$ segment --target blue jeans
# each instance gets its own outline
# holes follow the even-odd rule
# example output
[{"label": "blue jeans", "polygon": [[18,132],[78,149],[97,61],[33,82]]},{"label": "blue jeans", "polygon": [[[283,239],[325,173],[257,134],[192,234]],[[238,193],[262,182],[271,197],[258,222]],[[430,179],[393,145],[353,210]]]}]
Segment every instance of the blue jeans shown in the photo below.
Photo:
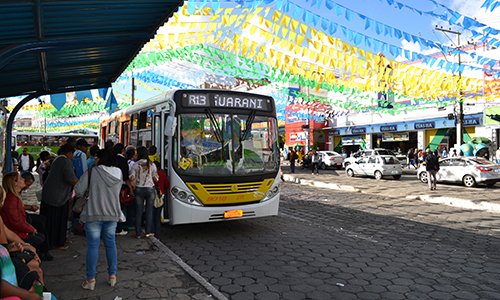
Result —
[{"label": "blue jeans", "polygon": [[152,186],[151,188],[147,187],[137,187],[135,191],[136,209],[136,222],[135,226],[136,228],[136,235],[139,236],[141,235],[142,220],[142,216],[144,209],[144,203],[145,205],[146,230],[146,233],[153,233],[153,215],[155,192],[155,190]]},{"label": "blue jeans", "polygon": [[109,221],[95,221],[85,223],[84,228],[86,233],[87,241],[86,271],[87,279],[91,279],[96,277],[96,269],[98,258],[98,253],[101,237],[102,237],[106,251],[106,258],[108,266],[108,275],[117,275],[117,251],[115,239],[115,233],[117,222]]}]

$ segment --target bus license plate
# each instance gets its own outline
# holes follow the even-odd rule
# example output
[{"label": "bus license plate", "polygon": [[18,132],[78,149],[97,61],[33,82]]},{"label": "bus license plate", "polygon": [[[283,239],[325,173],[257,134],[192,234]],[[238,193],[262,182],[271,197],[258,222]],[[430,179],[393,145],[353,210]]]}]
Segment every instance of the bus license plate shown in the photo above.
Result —
[{"label": "bus license plate", "polygon": [[224,212],[224,218],[233,218],[242,217],[243,215],[243,210],[229,210]]}]

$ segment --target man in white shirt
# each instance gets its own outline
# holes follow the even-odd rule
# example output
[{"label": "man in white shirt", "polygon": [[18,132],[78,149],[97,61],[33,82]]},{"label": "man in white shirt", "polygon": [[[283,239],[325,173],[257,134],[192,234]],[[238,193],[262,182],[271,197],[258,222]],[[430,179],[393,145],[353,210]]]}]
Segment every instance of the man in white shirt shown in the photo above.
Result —
[{"label": "man in white shirt", "polygon": [[28,148],[24,148],[23,151],[22,155],[19,158],[19,170],[21,174],[27,172],[31,172],[34,167],[34,159],[32,155],[28,153]]}]

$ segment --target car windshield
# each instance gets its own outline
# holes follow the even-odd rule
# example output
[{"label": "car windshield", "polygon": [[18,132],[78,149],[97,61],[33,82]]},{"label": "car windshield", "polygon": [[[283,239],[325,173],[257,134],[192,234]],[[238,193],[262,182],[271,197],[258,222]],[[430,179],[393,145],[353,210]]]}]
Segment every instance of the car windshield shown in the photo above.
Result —
[{"label": "car windshield", "polygon": [[484,158],[480,157],[473,157],[475,158],[470,158],[470,160],[478,164],[483,165],[493,165],[494,163]]},{"label": "car windshield", "polygon": [[247,115],[225,114],[214,114],[210,115],[200,114],[184,114],[179,117],[179,129],[174,146],[174,162],[179,173],[189,175],[212,176],[243,175],[260,174],[264,172],[273,172],[278,170],[279,164],[279,152],[276,119],[270,117],[258,116],[252,118]]},{"label": "car windshield", "polygon": [[381,159],[384,165],[385,164],[392,165],[401,163],[399,161],[399,160],[394,157],[387,156],[383,156],[382,158],[381,156]]},{"label": "car windshield", "polygon": [[392,151],[386,150],[377,150],[377,154],[380,155],[393,155]]}]

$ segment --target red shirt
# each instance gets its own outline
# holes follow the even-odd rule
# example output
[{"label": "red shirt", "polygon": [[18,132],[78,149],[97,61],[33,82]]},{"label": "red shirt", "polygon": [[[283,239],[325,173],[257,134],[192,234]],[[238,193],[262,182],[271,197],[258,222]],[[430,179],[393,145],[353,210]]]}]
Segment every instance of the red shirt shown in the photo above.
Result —
[{"label": "red shirt", "polygon": [[0,210],[0,214],[4,222],[5,226],[14,232],[22,239],[26,239],[28,235],[35,232],[35,228],[26,221],[26,214],[24,205],[20,198],[16,196],[11,192],[8,192],[5,199],[3,207]]},{"label": "red shirt", "polygon": [[159,188],[160,192],[164,195],[167,191],[169,186],[169,183],[167,175],[165,171],[161,169],[158,169],[157,172],[158,176],[158,180],[155,184],[156,187]]}]

